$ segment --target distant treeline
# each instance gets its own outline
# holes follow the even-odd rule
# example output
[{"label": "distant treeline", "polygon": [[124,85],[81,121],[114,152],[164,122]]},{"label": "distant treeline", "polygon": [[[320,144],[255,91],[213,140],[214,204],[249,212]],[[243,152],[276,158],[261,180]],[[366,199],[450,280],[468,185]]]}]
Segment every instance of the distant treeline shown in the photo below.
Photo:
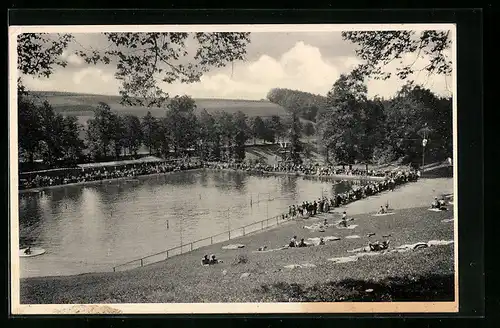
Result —
[{"label": "distant treeline", "polygon": [[[75,117],[56,113],[47,101],[42,103],[35,101],[28,95],[19,95],[19,142],[20,158],[29,163],[40,159],[49,167],[92,161],[135,156],[143,145],[149,149],[150,154],[165,157],[177,157],[185,155],[194,155],[209,160],[231,160],[242,161],[245,157],[245,144],[253,139],[274,142],[286,139],[290,144],[288,159],[300,164],[307,152],[303,144],[299,141],[301,136],[316,135],[317,145],[327,161],[339,163],[384,163],[400,159],[406,163],[421,164],[423,155],[429,160],[441,160],[452,156],[453,151],[451,98],[439,98],[426,88],[406,84],[392,99],[367,99],[365,83],[352,74],[341,76],[326,97],[288,89],[274,89],[269,92],[267,99],[287,109],[289,117],[248,117],[241,111],[230,113],[222,111],[209,113],[205,110],[196,111],[196,101],[187,96],[172,97],[165,109],[165,116],[156,118],[149,112],[143,117],[132,115],[118,115],[105,103],[99,103],[86,127],[81,126]],[[301,123],[299,117],[316,122]],[[427,140],[424,154],[423,140]]]},{"label": "distant treeline", "polygon": [[[444,159],[453,155],[452,99],[439,97],[429,90],[417,85],[407,84],[392,99],[383,99],[378,97],[367,99],[367,88],[362,78],[354,70],[351,74],[343,75],[338,79],[325,97],[305,92],[287,89],[272,89],[267,96],[269,100],[283,107],[290,113],[315,122],[316,135],[319,149],[328,161],[351,163],[387,163],[395,160],[420,165],[425,158],[429,161]],[[423,143],[426,138],[425,154]]]},{"label": "distant treeline", "polygon": [[[205,109],[195,114],[196,104],[192,98],[185,96],[172,98],[165,110],[165,116],[160,118],[154,117],[149,111],[143,118],[133,115],[120,115],[115,112],[106,103],[99,103],[85,127],[79,124],[75,116],[65,116],[55,112],[47,101],[41,103],[26,95],[19,95],[19,142],[20,158],[31,164],[36,160],[41,160],[46,164],[45,168],[91,161],[99,161],[134,156],[143,145],[149,149],[150,154],[166,157],[176,157],[186,155],[193,155],[212,160],[243,160],[245,156],[244,148],[246,141],[259,139],[268,142],[273,142],[286,136],[288,122],[277,115],[265,118],[258,116],[249,118],[240,111],[233,114],[221,111],[210,114]],[[310,128],[306,131],[311,136],[314,132],[314,128]],[[79,137],[82,129],[85,136],[83,140]]]}]

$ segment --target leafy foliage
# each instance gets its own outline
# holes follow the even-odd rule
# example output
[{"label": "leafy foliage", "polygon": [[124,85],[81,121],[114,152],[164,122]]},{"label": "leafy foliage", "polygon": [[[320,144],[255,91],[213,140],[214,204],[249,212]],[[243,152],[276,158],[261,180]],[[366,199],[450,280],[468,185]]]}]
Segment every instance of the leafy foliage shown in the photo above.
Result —
[{"label": "leafy foliage", "polygon": [[[446,56],[445,50],[450,48],[451,44],[451,40],[450,31],[446,31],[428,30],[420,32],[411,30],[403,30],[399,31],[350,31],[342,32],[343,39],[350,41],[359,46],[356,52],[357,56],[365,62],[358,67],[358,72],[363,75],[372,77],[376,79],[387,79],[391,77],[391,73],[383,70],[383,67],[394,61],[399,61],[399,66],[396,75],[401,79],[405,79],[416,71],[414,65],[417,59],[424,55],[429,58],[429,62],[425,67],[421,69],[426,71],[430,74],[441,74],[450,75],[452,70],[452,64],[451,59]],[[404,64],[403,57],[407,53],[412,54],[416,53],[416,58],[414,62],[410,64]]]},{"label": "leafy foliage", "polygon": [[53,73],[55,66],[66,67],[68,63],[61,58],[63,51],[74,38],[71,34],[59,34],[35,33],[25,33],[19,35],[17,40],[18,68],[22,74],[29,75],[36,77],[48,77]]},{"label": "leafy foliage", "polygon": [[269,91],[267,98],[270,101],[281,106],[290,111],[297,110],[299,114],[299,116],[307,120],[316,121],[316,116],[318,112],[325,104],[326,98],[322,96],[306,92],[282,88],[274,88]]},{"label": "leafy foliage", "polygon": [[18,136],[20,157],[25,159],[32,164],[35,159],[41,159],[50,165],[54,165],[60,161],[67,163],[75,163],[80,157],[84,146],[82,140],[79,139],[79,133],[80,127],[75,117],[64,117],[54,111],[48,102],[37,104],[32,98],[21,95],[18,99]]},{"label": "leafy foliage", "polygon": [[349,163],[362,162],[367,164],[373,162],[385,162],[401,158],[406,163],[419,163],[422,155],[422,138],[429,139],[428,153],[431,157],[438,160],[451,156],[453,146],[452,141],[452,112],[451,99],[441,98],[436,97],[430,90],[411,84],[404,85],[395,98],[386,101],[376,98],[369,101],[366,96],[366,88],[359,72],[348,75],[342,75],[328,94],[327,101],[328,105],[320,115],[317,130],[320,146],[328,160],[331,154],[336,162],[345,162]]},{"label": "leafy foliage", "polygon": [[[168,98],[168,94],[162,90],[159,83],[171,83],[177,81],[184,83],[198,82],[204,73],[215,67],[223,67],[232,62],[245,59],[246,47],[250,41],[248,33],[239,33],[222,32],[218,33],[103,33],[109,43],[101,49],[87,49],[80,45],[81,50],[75,52],[89,64],[103,64],[108,65],[112,63],[116,65],[116,72],[115,77],[123,83],[120,92],[122,104],[156,106],[161,107]],[[18,69],[25,75],[50,77],[56,66],[66,67],[67,61],[60,56],[70,43],[77,43],[73,34],[67,34],[26,33],[18,35]],[[187,50],[187,42],[195,43],[195,52],[190,54]]]},{"label": "leafy foliage", "polygon": [[162,120],[166,139],[169,140],[174,150],[175,154],[184,153],[190,148],[195,147],[198,136],[198,125],[197,118],[194,113],[196,106],[195,101],[191,98],[187,96],[186,96],[172,98],[167,107],[168,108],[165,119]]}]

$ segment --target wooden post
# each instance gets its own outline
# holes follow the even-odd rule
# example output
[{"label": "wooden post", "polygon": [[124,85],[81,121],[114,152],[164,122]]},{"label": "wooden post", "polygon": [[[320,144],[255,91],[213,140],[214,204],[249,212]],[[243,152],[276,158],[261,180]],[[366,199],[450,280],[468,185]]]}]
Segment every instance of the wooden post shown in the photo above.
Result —
[{"label": "wooden post", "polygon": [[210,237],[211,242],[211,246],[213,243],[213,237]]},{"label": "wooden post", "polygon": [[167,260],[169,257],[169,250],[167,250],[166,255]]},{"label": "wooden post", "polygon": [[140,260],[141,264],[141,268],[143,265],[143,259]]},{"label": "wooden post", "polygon": [[190,249],[192,252],[193,248],[193,243],[190,243]]},{"label": "wooden post", "polygon": [[229,230],[228,232],[229,236],[229,241],[231,238],[231,231]]},{"label": "wooden post", "polygon": [[261,221],[261,230],[265,229],[264,228],[264,223],[263,222],[265,221]]},{"label": "wooden post", "polygon": [[245,236],[245,227],[242,228],[243,232],[243,236]]}]

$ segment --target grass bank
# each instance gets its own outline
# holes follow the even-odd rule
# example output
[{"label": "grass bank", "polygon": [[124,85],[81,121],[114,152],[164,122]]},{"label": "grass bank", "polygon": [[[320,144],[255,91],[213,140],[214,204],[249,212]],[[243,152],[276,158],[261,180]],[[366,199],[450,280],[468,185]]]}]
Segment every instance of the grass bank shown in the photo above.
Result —
[{"label": "grass bank", "polygon": [[[355,262],[337,264],[327,260],[328,258],[352,255],[346,251],[364,246],[370,241],[386,239],[381,236],[390,234],[391,248],[401,245],[432,240],[453,240],[453,222],[442,222],[453,217],[452,210],[445,212],[432,212],[423,207],[397,210],[395,215],[378,217],[367,214],[355,215],[351,223],[358,226],[354,229],[339,229],[335,226],[327,228],[324,232],[315,232],[302,227],[326,218],[331,224],[340,217],[338,213],[325,214],[313,219],[300,220],[260,233],[235,239],[230,242],[244,244],[244,248],[233,250],[223,250],[222,246],[230,243],[217,244],[198,249],[192,252],[141,268],[123,272],[86,274],[74,276],[26,278],[21,280],[21,304],[86,303],[252,302],[301,301],[411,300],[453,300],[454,245],[436,246],[414,251],[360,258]],[[340,240],[326,242],[327,245],[283,250],[265,253],[254,252],[263,244],[271,249],[287,244],[292,234],[302,238],[325,236],[339,236]],[[225,262],[205,268],[199,264],[202,255],[214,253]],[[287,269],[286,265],[311,263],[314,267]],[[358,235],[360,238],[348,239],[348,235]],[[373,292],[365,291],[373,288]]]}]

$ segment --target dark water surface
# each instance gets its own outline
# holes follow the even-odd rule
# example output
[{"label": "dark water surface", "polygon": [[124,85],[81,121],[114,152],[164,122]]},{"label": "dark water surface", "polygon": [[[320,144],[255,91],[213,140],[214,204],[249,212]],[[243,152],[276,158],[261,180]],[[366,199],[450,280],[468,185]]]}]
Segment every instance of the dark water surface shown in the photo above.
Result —
[{"label": "dark water surface", "polygon": [[68,186],[47,190],[39,194],[19,194],[20,246],[28,244],[46,249],[46,254],[37,257],[21,258],[21,277],[77,274],[98,271],[109,271],[115,265],[177,246],[181,243],[181,230],[183,244],[239,227],[286,212],[289,205],[347,190],[353,182],[312,179],[290,176],[261,176],[238,172],[198,170],[143,178],[136,181],[115,181],[92,185]]}]

